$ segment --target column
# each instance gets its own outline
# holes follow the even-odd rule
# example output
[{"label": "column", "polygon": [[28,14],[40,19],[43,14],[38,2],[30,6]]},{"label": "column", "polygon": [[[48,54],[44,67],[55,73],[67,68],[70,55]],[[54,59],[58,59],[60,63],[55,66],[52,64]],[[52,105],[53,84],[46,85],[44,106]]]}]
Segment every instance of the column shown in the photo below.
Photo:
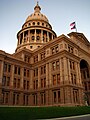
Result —
[{"label": "column", "polygon": [[82,85],[82,82],[80,69],[80,63],[77,63],[78,70],[77,68],[78,72],[79,82],[80,85]]},{"label": "column", "polygon": [[49,65],[50,64],[46,63],[46,87],[48,87],[49,83]]},{"label": "column", "polygon": [[3,73],[3,68],[4,64],[3,61],[0,61],[0,69],[1,67],[0,72],[0,87],[2,85]]},{"label": "column", "polygon": [[77,72],[79,72],[78,68],[78,64],[79,63],[75,62],[75,66],[76,74],[76,84],[79,85],[79,73]]},{"label": "column", "polygon": [[13,88],[13,84],[14,76],[14,65],[12,65],[11,70],[11,78],[10,87]]},{"label": "column", "polygon": [[38,88],[42,87],[41,86],[40,74],[41,72],[40,71],[40,67],[38,67]]},{"label": "column", "polygon": [[13,91],[10,91],[9,103],[9,105],[13,105]]},{"label": "column", "polygon": [[28,30],[28,42],[30,42],[30,30]]},{"label": "column", "polygon": [[47,90],[45,91],[46,97],[46,107],[49,103],[49,90]]},{"label": "column", "polygon": [[35,30],[35,34],[34,35],[35,39],[34,42],[36,42],[36,28]]},{"label": "column", "polygon": [[39,52],[38,54],[38,61],[42,60],[41,59],[41,56]]},{"label": "column", "polygon": [[53,39],[53,33],[52,35],[52,41]]},{"label": "column", "polygon": [[49,63],[49,86],[52,86],[52,77],[51,73],[52,69],[52,63]]},{"label": "column", "polygon": [[49,32],[47,30],[47,42],[49,42]]},{"label": "column", "polygon": [[37,96],[37,105],[40,106],[41,102],[40,100],[41,96],[40,98],[40,93],[38,91]]},{"label": "column", "polygon": [[71,88],[71,103],[74,104],[73,93],[73,88]]},{"label": "column", "polygon": [[23,34],[22,43],[24,43],[24,32],[21,34]]},{"label": "column", "polygon": [[62,61],[61,57],[59,61],[60,63],[60,84],[63,84],[63,75],[62,70],[63,72],[62,67]]},{"label": "column", "polygon": [[2,96],[3,98],[2,91],[2,84],[3,74],[3,70],[4,62],[2,61],[0,61],[0,104],[2,104],[2,98],[3,100]]},{"label": "column", "polygon": [[30,82],[30,89],[33,89],[33,71],[34,73],[33,69],[30,69],[30,79],[31,77]]},{"label": "column", "polygon": [[64,104],[65,99],[64,101],[65,98],[64,95],[64,88],[60,88],[60,94],[61,104]]},{"label": "column", "polygon": [[24,68],[21,68],[21,89],[23,89],[23,80]]},{"label": "column", "polygon": [[70,65],[69,58],[68,61],[68,76],[69,80],[68,78],[70,85],[71,83],[71,76]]},{"label": "column", "polygon": [[64,66],[64,84],[67,84],[68,82],[68,71],[67,58],[65,57],[63,58]]},{"label": "column", "polygon": [[43,30],[41,30],[41,41],[43,44]]}]

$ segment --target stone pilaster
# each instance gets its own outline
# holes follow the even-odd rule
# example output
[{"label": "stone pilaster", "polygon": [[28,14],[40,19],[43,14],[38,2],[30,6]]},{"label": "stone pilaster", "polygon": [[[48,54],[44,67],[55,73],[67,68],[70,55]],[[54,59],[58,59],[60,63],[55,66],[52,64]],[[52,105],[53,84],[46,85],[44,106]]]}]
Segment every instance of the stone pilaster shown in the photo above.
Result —
[{"label": "stone pilaster", "polygon": [[33,71],[34,72],[32,68],[30,71],[30,89],[33,89],[33,73],[34,75]]},{"label": "stone pilaster", "polygon": [[13,88],[14,75],[14,65],[12,65],[11,70],[11,78],[10,87]]},{"label": "stone pilaster", "polygon": [[36,42],[36,28],[35,30],[35,34],[34,35],[35,39],[34,42]]},{"label": "stone pilaster", "polygon": [[46,67],[46,87],[48,87],[49,83],[49,64],[47,62]]},{"label": "stone pilaster", "polygon": [[52,84],[52,77],[51,73],[52,69],[52,63],[49,63],[49,86],[53,85]]},{"label": "stone pilaster", "polygon": [[79,85],[79,73],[78,68],[78,64],[79,63],[75,62],[75,66],[76,74],[76,84]]},{"label": "stone pilaster", "polygon": [[41,81],[40,76],[41,72],[40,71],[40,67],[38,67],[38,88],[42,87],[41,86]]},{"label": "stone pilaster", "polygon": [[24,72],[24,68],[21,68],[21,89],[23,89],[23,79],[24,75],[23,77]]},{"label": "stone pilaster", "polygon": [[41,30],[41,41],[43,44],[43,30]]},{"label": "stone pilaster", "polygon": [[47,42],[49,42],[49,32],[47,32]]},{"label": "stone pilaster", "polygon": [[3,100],[2,96],[3,98],[2,91],[2,84],[3,76],[3,72],[4,62],[2,61],[0,61],[0,104],[2,104],[2,98]]},{"label": "stone pilaster", "polygon": [[68,82],[68,69],[67,58],[65,57],[63,58],[64,66],[64,84],[67,84]]},{"label": "stone pilaster", "polygon": [[70,65],[69,58],[68,61],[68,80],[70,84],[71,82],[71,76]]},{"label": "stone pilaster", "polygon": [[82,82],[80,69],[80,64],[79,63],[77,64],[78,70],[78,75],[79,79],[79,83],[82,87]]},{"label": "stone pilaster", "polygon": [[63,74],[62,71],[63,73],[62,65],[62,61],[61,57],[59,61],[60,63],[60,84],[63,84]]}]

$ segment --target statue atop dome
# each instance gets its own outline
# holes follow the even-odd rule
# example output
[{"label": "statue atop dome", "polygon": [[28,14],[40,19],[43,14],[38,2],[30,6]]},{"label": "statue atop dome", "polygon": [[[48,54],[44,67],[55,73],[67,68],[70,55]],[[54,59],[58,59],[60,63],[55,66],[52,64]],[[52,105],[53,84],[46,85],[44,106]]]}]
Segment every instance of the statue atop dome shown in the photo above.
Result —
[{"label": "statue atop dome", "polygon": [[37,4],[34,8],[35,12],[40,12],[41,8],[39,5],[39,2],[37,0]]}]

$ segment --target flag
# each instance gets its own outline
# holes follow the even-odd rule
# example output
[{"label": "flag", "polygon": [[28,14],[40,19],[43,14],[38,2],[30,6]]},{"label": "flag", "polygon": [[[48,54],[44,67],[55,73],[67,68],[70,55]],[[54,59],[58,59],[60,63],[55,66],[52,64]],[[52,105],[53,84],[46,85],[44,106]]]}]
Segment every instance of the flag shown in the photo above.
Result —
[{"label": "flag", "polygon": [[74,22],[73,21],[70,25],[71,29],[72,31],[72,29],[76,29],[76,23]]}]

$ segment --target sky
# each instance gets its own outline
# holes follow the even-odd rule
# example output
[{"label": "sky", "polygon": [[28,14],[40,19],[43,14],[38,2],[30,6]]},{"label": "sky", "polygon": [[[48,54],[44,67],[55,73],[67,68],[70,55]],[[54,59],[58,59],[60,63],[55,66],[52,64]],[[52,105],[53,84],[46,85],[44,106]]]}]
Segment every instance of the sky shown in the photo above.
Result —
[{"label": "sky", "polygon": [[[67,35],[69,33],[73,31],[73,30],[70,29],[70,23],[74,22],[75,20],[76,24],[77,32],[83,33],[90,42],[90,0],[38,0],[41,8],[41,13],[42,13],[47,16],[48,19],[50,24],[52,25],[52,29],[56,32],[57,36],[61,36],[59,35],[63,34]],[[17,46],[17,34],[21,29],[27,17],[33,13],[34,12],[34,8],[37,2],[37,0],[0,0],[0,50],[2,50],[6,52],[11,54],[14,53]]]}]

